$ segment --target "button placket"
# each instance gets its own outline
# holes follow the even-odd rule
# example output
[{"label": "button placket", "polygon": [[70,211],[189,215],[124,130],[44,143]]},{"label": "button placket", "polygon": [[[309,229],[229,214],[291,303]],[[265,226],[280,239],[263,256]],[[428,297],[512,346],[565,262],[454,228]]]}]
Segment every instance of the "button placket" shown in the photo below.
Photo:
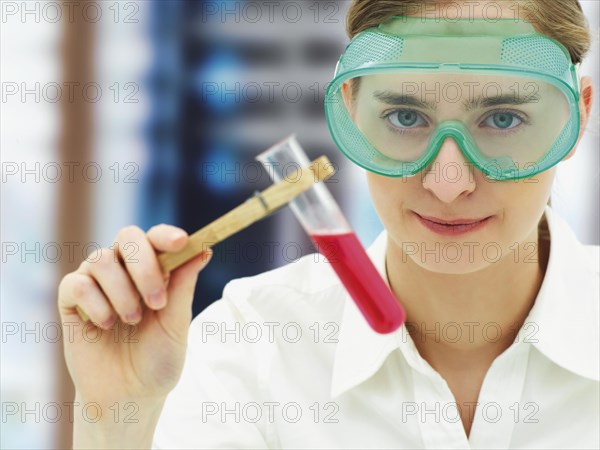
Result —
[{"label": "button placket", "polygon": [[413,369],[415,396],[418,408],[419,420],[418,420],[423,440],[426,448],[437,449],[469,449],[469,445],[452,392],[444,379],[435,371],[428,375]]},{"label": "button placket", "polygon": [[515,426],[515,405],[519,409],[527,368],[529,353],[531,345],[526,343],[517,343],[495,360],[485,376],[480,393],[469,439],[471,448],[484,449],[509,448]]}]

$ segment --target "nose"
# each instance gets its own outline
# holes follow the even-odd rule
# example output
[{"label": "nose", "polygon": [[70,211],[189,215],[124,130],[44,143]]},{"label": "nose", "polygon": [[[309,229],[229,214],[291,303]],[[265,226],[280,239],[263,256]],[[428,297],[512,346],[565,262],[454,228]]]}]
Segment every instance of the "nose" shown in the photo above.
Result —
[{"label": "nose", "polygon": [[432,163],[424,170],[423,183],[423,187],[431,192],[443,202],[448,203],[452,202],[462,195],[467,195],[475,189],[476,184],[472,166],[465,157],[457,143],[453,138],[447,137],[442,144],[436,157]]}]

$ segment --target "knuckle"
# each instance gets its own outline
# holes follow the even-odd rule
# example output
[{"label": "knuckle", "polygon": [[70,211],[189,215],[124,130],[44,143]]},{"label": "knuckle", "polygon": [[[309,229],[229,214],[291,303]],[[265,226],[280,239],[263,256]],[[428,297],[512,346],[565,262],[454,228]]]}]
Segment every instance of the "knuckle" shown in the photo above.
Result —
[{"label": "knuckle", "polygon": [[74,272],[71,272],[63,277],[60,282],[58,288],[59,298],[63,296],[66,290],[67,292],[73,284],[74,279],[78,277],[77,276]]},{"label": "knuckle", "polygon": [[127,226],[122,228],[119,232],[117,237],[118,241],[125,241],[129,239],[133,239],[141,234],[145,234],[144,233],[142,229],[135,225],[129,225]]},{"label": "knuckle", "polygon": [[95,263],[99,261],[100,260],[107,249],[103,248],[97,248],[88,254],[88,255],[85,259],[82,265],[86,263]]},{"label": "knuckle", "polygon": [[162,227],[163,224],[158,224],[153,226],[149,229],[147,234],[152,234],[160,231]]},{"label": "knuckle", "polygon": [[155,225],[151,227],[148,233],[156,235],[160,235],[165,233],[169,231],[173,227],[169,225],[164,223],[160,223]]},{"label": "knuckle", "polygon": [[98,256],[94,263],[101,269],[106,269],[112,267],[114,264],[116,255],[112,249],[104,248]]},{"label": "knuckle", "polygon": [[73,277],[72,284],[72,291],[74,298],[80,299],[86,297],[94,288],[92,281],[89,277],[83,276]]}]

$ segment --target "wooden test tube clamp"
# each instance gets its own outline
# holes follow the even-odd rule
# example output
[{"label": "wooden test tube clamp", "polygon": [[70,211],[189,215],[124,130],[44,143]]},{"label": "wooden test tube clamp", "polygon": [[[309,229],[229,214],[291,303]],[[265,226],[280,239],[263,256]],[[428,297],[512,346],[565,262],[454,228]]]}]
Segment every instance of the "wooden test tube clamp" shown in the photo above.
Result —
[{"label": "wooden test tube clamp", "polygon": [[[315,159],[308,168],[299,168],[285,179],[274,184],[260,192],[240,205],[191,235],[185,248],[178,252],[162,253],[157,257],[164,272],[170,272],[204,251],[270,214],[274,211],[284,206],[300,194],[305,192],[318,182],[328,179],[336,172],[326,155]],[[77,311],[84,321],[90,320],[83,310],[77,306]]]}]

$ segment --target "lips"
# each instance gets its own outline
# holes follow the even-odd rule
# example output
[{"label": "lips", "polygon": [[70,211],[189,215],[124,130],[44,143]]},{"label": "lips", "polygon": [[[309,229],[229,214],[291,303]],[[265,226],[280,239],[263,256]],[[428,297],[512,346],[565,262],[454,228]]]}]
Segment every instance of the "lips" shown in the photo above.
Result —
[{"label": "lips", "polygon": [[420,223],[429,230],[441,236],[456,237],[476,232],[487,226],[493,220],[493,216],[486,217],[482,219],[443,219],[431,216],[421,216],[416,213],[414,213]]},{"label": "lips", "polygon": [[444,225],[470,225],[478,223],[483,221],[490,216],[483,217],[478,219],[457,219],[449,220],[435,217],[431,216],[427,216],[421,215],[417,213],[421,218],[428,220],[432,222]]}]

